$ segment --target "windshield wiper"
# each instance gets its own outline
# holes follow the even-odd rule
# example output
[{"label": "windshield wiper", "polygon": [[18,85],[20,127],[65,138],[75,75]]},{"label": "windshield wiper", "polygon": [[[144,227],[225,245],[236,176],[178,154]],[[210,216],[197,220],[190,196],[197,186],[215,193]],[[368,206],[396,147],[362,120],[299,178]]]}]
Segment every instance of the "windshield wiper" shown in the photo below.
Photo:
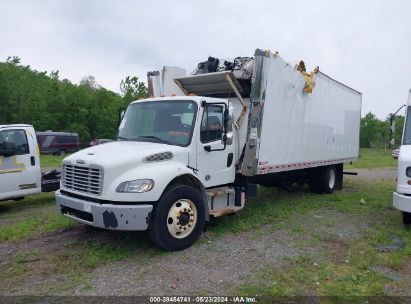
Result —
[{"label": "windshield wiper", "polygon": [[154,139],[158,141],[159,142],[167,143],[168,144],[172,144],[171,142],[164,139],[160,138],[156,136],[140,136],[136,139]]},{"label": "windshield wiper", "polygon": [[123,137],[119,136],[115,139],[120,140],[127,141],[130,139]]}]

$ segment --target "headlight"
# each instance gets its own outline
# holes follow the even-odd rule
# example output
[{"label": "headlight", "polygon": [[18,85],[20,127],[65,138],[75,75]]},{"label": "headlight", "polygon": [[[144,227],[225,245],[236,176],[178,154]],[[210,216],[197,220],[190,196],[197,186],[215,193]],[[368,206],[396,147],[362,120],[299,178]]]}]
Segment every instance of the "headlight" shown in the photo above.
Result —
[{"label": "headlight", "polygon": [[150,179],[137,179],[139,180],[127,181],[122,183],[116,188],[116,192],[131,193],[141,193],[151,191],[154,186],[154,181]]},{"label": "headlight", "polygon": [[411,177],[411,167],[407,167],[406,172],[407,177]]}]

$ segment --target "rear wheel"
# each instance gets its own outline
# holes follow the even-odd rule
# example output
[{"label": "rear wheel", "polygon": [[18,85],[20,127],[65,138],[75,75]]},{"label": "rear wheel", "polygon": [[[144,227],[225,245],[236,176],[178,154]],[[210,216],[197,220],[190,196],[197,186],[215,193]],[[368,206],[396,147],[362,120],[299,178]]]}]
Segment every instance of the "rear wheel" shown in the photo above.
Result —
[{"label": "rear wheel", "polygon": [[323,181],[323,189],[325,193],[329,194],[333,193],[336,187],[336,178],[337,174],[336,171],[336,167],[333,165],[325,168],[324,172]]},{"label": "rear wheel", "polygon": [[58,154],[61,156],[62,156],[66,155],[66,151],[64,150],[60,150]]},{"label": "rear wheel", "polygon": [[335,165],[330,165],[332,166],[320,167],[311,169],[309,178],[309,182],[310,190],[313,192],[321,194],[323,193],[332,194],[336,188],[337,182],[337,171]]},{"label": "rear wheel", "polygon": [[155,207],[152,217],[148,232],[151,240],[155,245],[163,249],[172,251],[185,249],[192,245],[199,237],[202,233],[205,221],[205,207],[201,193],[197,190],[191,187],[183,185],[178,185],[170,188],[159,201]]},{"label": "rear wheel", "polygon": [[403,220],[403,224],[406,226],[410,226],[411,224],[411,213],[406,212],[402,212]]}]

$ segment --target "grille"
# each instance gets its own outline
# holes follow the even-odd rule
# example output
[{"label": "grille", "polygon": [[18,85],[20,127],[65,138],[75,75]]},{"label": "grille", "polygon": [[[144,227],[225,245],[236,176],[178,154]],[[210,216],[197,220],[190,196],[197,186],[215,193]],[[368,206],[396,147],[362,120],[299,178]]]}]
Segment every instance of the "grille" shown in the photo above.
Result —
[{"label": "grille", "polygon": [[83,167],[65,164],[64,163],[62,173],[62,183],[65,188],[75,190],[80,192],[93,194],[96,195],[100,195],[102,190],[103,180],[103,170],[96,168]]}]

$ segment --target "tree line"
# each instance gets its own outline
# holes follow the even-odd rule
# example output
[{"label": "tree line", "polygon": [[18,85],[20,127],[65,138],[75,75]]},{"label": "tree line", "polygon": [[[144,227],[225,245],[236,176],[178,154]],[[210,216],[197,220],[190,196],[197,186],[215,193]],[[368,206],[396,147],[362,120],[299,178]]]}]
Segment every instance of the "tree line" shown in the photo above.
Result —
[{"label": "tree line", "polygon": [[128,76],[119,84],[121,95],[106,89],[97,84],[93,76],[85,76],[78,85],[72,83],[67,79],[60,79],[58,70],[49,73],[36,71],[29,66],[22,65],[19,57],[9,57],[6,62],[0,62],[0,124],[8,124],[19,123],[32,124],[37,131],[48,130],[79,133],[81,145],[86,147],[93,138],[114,138],[117,134],[119,109],[126,107],[131,101],[147,96],[147,89],[144,83],[134,76]]},{"label": "tree line", "polygon": [[395,147],[400,146],[401,142],[402,133],[404,122],[404,116],[396,115],[394,120],[395,122],[395,130],[391,133],[391,114],[387,116],[386,120],[380,120],[373,114],[369,112],[361,119],[360,132],[360,147],[365,148],[378,148],[389,147],[389,142],[391,138],[395,138]]},{"label": "tree line", "polygon": [[[29,66],[22,65],[19,57],[9,57],[6,62],[0,62],[0,124],[25,123],[33,125],[37,131],[51,130],[56,131],[74,132],[79,134],[82,147],[87,145],[93,138],[115,138],[117,130],[119,109],[126,107],[131,101],[147,96],[147,87],[135,76],[128,76],[120,82],[120,94],[108,90],[97,84],[93,76],[85,76],[78,85],[72,83],[67,79],[60,79],[58,71],[42,72],[34,70]],[[390,139],[390,115],[383,121],[370,112],[361,119],[360,146],[364,148],[380,147],[386,147]],[[397,147],[400,143],[404,116],[396,116],[396,128],[393,135]]]}]

